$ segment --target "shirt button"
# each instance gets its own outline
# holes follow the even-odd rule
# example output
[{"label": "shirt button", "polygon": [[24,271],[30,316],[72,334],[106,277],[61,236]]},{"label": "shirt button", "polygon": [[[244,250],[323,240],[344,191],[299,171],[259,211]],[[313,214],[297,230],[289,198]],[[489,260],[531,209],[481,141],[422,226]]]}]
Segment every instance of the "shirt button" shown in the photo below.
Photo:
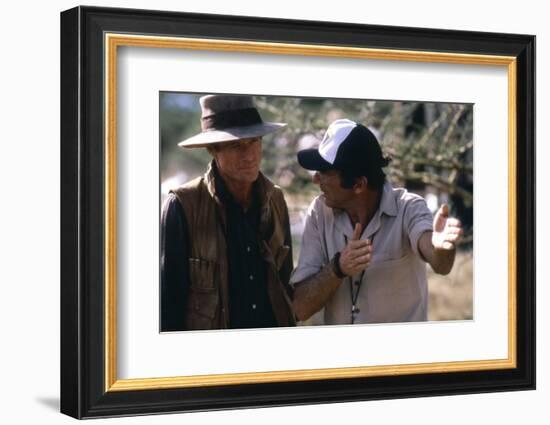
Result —
[{"label": "shirt button", "polygon": [[246,252],[250,252],[251,249],[250,246],[247,246],[246,250],[248,251]]},{"label": "shirt button", "polygon": [[249,277],[250,280],[253,280],[254,278],[253,274],[252,276],[251,274]]},{"label": "shirt button", "polygon": [[252,304],[252,309],[256,310],[254,309],[256,309],[256,304]]}]

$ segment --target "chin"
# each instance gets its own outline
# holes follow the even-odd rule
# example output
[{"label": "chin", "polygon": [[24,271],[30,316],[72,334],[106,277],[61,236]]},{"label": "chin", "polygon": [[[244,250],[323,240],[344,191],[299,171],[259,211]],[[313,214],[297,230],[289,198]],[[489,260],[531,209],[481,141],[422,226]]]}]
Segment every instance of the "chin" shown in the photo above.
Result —
[{"label": "chin", "polygon": [[323,198],[326,206],[333,209],[342,209],[342,207],[340,203],[333,201],[335,200],[327,199],[323,194]]},{"label": "chin", "polygon": [[257,179],[259,174],[259,170],[244,170],[246,171],[241,171],[239,175],[239,180],[246,182],[253,183]]},{"label": "chin", "polygon": [[326,206],[332,208],[334,208],[334,206],[331,200],[329,199],[323,194],[324,195],[321,195]]}]

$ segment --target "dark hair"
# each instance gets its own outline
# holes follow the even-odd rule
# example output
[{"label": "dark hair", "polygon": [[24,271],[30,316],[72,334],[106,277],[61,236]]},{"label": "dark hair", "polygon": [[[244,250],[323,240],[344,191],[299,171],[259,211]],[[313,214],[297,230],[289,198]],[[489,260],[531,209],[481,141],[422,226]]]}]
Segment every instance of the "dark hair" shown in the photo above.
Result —
[{"label": "dark hair", "polygon": [[358,178],[365,176],[368,182],[368,187],[373,190],[381,190],[386,180],[386,176],[382,168],[386,167],[391,161],[391,157],[386,156],[381,158],[380,164],[375,165],[371,164],[367,164],[365,168],[361,171],[357,170],[338,170],[341,177],[341,187],[348,189],[352,188]]}]

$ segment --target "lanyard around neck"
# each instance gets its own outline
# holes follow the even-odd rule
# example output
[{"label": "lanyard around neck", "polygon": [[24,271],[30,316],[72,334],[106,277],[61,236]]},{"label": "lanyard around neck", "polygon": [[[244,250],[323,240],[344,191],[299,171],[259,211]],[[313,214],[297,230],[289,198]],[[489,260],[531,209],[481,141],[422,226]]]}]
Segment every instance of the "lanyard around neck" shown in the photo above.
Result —
[{"label": "lanyard around neck", "polygon": [[[357,306],[357,302],[360,291],[362,284],[363,279],[366,269],[364,269],[360,275],[359,280],[353,282],[353,276],[349,276],[349,281],[351,304],[352,304],[351,311],[351,324],[354,324],[355,320],[357,316],[360,312],[360,310]],[[345,245],[347,245],[348,241],[347,237],[348,236],[344,235]],[[354,292],[354,287],[357,289]]]}]

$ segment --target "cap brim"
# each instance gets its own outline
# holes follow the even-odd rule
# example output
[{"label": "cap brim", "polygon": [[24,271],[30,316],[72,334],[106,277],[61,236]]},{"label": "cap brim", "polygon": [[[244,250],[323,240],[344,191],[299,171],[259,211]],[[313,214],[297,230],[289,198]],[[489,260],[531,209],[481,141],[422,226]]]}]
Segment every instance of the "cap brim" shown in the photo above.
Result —
[{"label": "cap brim", "polygon": [[231,129],[205,131],[183,141],[177,144],[178,146],[186,148],[196,148],[205,147],[214,144],[233,141],[243,139],[263,136],[274,132],[286,126],[286,123],[272,123],[268,122],[266,123],[256,124],[251,126],[230,128]]},{"label": "cap brim", "polygon": [[297,153],[298,163],[304,168],[308,170],[317,171],[325,171],[329,169],[333,168],[333,165],[327,161],[322,157],[317,149],[305,149]]}]

